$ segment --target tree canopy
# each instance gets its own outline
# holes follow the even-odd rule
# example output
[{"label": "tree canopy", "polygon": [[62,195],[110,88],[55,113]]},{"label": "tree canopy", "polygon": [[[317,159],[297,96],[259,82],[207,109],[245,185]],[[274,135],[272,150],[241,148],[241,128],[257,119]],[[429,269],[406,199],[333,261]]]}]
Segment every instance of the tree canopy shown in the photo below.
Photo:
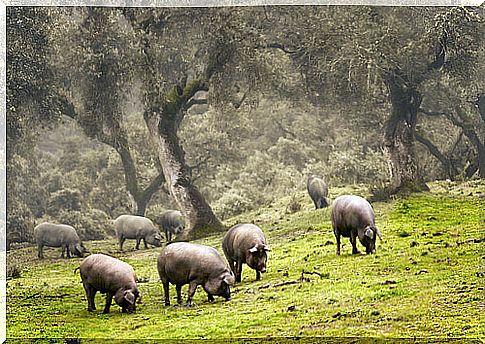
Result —
[{"label": "tree canopy", "polygon": [[[68,218],[68,214],[95,209],[104,212],[102,218],[114,217],[123,211],[151,215],[172,207],[179,208],[188,220],[187,239],[222,229],[221,219],[272,201],[276,197],[302,188],[308,174],[321,174],[332,183],[367,183],[373,191],[387,186],[385,194],[425,189],[427,179],[468,177],[485,174],[484,153],[483,8],[450,7],[446,8],[284,6],[209,8],[47,8],[11,7],[7,13],[7,73],[8,169],[19,177],[8,180],[11,199],[9,232],[28,231],[34,218],[45,216]],[[59,125],[64,117],[72,118],[83,131],[75,134],[82,144],[94,140],[111,148],[95,153],[71,143],[71,148],[33,157],[18,142],[39,143],[39,132]],[[48,200],[36,208],[26,195],[37,194]],[[452,140],[441,134],[443,130],[453,134]],[[89,172],[83,164],[97,171]],[[128,205],[127,194],[134,204]]]}]

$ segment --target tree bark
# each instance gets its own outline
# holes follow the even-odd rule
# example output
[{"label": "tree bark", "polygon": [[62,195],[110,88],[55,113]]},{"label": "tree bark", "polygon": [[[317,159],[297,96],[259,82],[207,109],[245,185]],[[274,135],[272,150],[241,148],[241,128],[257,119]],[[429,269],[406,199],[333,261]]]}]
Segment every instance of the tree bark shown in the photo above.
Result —
[{"label": "tree bark", "polygon": [[422,98],[416,88],[408,84],[402,75],[392,73],[386,77],[386,83],[390,91],[391,112],[390,116],[386,124],[384,138],[384,146],[390,156],[391,174],[390,194],[412,192],[429,190],[420,174],[414,150],[414,143],[415,139],[414,134],[417,117],[417,111],[421,103]]},{"label": "tree bark", "polygon": [[159,173],[144,190],[141,190],[138,183],[135,164],[129,150],[127,142],[120,143],[120,139],[114,146],[121,158],[125,177],[125,183],[128,191],[133,198],[136,208],[131,210],[134,215],[145,216],[146,209],[152,197],[156,191],[158,191],[161,186],[165,181],[165,177],[162,171]]},{"label": "tree bark", "polygon": [[205,236],[210,233],[226,229],[215,215],[207,202],[193,182],[190,169],[185,160],[184,152],[177,135],[179,125],[183,117],[183,112],[187,103],[194,94],[206,86],[196,80],[185,87],[180,95],[180,89],[174,88],[170,93],[161,107],[155,111],[146,112],[144,117],[149,131],[157,150],[164,174],[167,180],[169,190],[179,209],[187,220],[186,230],[178,236],[176,240],[189,240]]}]

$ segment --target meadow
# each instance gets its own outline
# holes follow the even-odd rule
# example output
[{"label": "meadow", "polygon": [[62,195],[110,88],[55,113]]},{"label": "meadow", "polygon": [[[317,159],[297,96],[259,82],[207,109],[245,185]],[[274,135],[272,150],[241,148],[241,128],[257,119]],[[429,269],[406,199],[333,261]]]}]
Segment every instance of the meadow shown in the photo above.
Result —
[{"label": "meadow", "polygon": [[[97,311],[89,313],[79,274],[74,272],[82,259],[60,259],[60,249],[45,249],[46,260],[38,260],[35,246],[13,249],[7,253],[7,337],[11,340],[31,338],[77,338],[87,342],[99,339],[148,339],[185,340],[192,339],[233,340],[282,338],[316,340],[321,337],[337,342],[351,342],[355,337],[388,339],[413,338],[439,342],[450,339],[464,342],[485,340],[484,314],[485,244],[485,181],[429,183],[431,192],[418,193],[372,204],[376,214],[376,223],[384,238],[377,242],[377,255],[351,255],[350,241],[344,237],[341,257],[335,255],[335,241],[330,222],[330,208],[315,210],[308,195],[304,191],[281,199],[269,206],[225,220],[227,226],[245,222],[255,223],[263,229],[270,247],[267,271],[259,281],[255,281],[255,272],[244,265],[242,282],[232,287],[232,301],[217,297],[214,303],[209,303],[205,292],[199,287],[194,298],[194,308],[176,305],[175,286],[170,289],[172,306],[164,307],[163,291],[156,268],[156,260],[161,248],[134,250],[134,241],[126,241],[125,252],[119,252],[115,239],[84,242],[91,253],[105,253],[126,261],[134,267],[144,302],[133,315],[123,314],[116,304],[112,305],[110,314],[102,314],[104,299],[99,292],[96,297]],[[341,194],[349,193],[368,196],[365,185],[330,188],[330,202]],[[195,242],[214,247],[222,254],[221,233]],[[290,212],[288,206],[292,199],[302,205],[298,212]],[[185,285],[182,295],[186,301],[187,289]]]}]

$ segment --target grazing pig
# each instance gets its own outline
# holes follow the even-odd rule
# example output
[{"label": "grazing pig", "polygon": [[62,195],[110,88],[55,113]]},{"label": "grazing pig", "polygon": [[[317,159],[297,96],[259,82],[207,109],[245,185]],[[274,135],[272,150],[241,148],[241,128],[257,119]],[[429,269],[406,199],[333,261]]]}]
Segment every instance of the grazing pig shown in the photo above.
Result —
[{"label": "grazing pig", "polygon": [[214,301],[214,295],[221,296],[230,301],[230,285],[234,284],[235,280],[234,276],[219,253],[213,248],[207,246],[183,242],[175,242],[167,245],[160,254],[158,258],[158,272],[163,285],[166,306],[170,305],[169,292],[169,283],[175,284],[177,293],[177,303],[182,304],[181,289],[183,285],[189,284],[187,306],[191,306],[193,297],[195,293],[197,286],[201,285],[208,295],[209,302]]},{"label": "grazing pig", "polygon": [[375,248],[376,234],[381,239],[381,235],[374,222],[374,212],[368,201],[358,196],[348,195],[343,195],[334,200],[331,217],[333,230],[336,238],[337,244],[336,254],[340,256],[340,236],[349,237],[352,245],[352,254],[360,254],[356,244],[356,237],[358,237],[363,246],[366,248],[366,254],[375,253]]},{"label": "grazing pig", "polygon": [[328,203],[326,198],[328,195],[328,188],[326,184],[322,179],[315,176],[310,176],[307,181],[307,190],[311,198],[314,203],[316,209],[324,208],[328,206]]},{"label": "grazing pig", "polygon": [[114,222],[115,229],[120,249],[120,251],[123,251],[123,244],[126,239],[136,239],[136,249],[139,250],[139,244],[143,238],[145,248],[148,248],[147,243],[157,247],[161,246],[161,237],[160,233],[154,225],[152,221],[146,217],[130,215],[120,215]]},{"label": "grazing pig", "polygon": [[128,264],[115,258],[101,254],[93,254],[84,259],[79,268],[82,281],[88,302],[88,311],[91,312],[96,309],[94,300],[96,292],[106,293],[106,303],[103,313],[109,313],[113,296],[115,301],[122,309],[122,313],[134,313],[136,310],[136,301],[138,297],[141,303],[141,294],[136,285],[136,276],[132,267]]},{"label": "grazing pig", "polygon": [[38,249],[38,255],[39,259],[44,259],[43,250],[43,246],[54,247],[61,247],[62,251],[61,256],[63,259],[65,251],[67,250],[67,258],[71,258],[71,253],[82,258],[84,253],[88,252],[81,242],[81,241],[76,231],[72,226],[61,224],[57,224],[46,222],[37,225],[34,229],[34,235]]},{"label": "grazing pig", "polygon": [[172,242],[172,235],[174,234],[176,235],[181,232],[185,229],[185,221],[183,216],[180,211],[174,210],[168,210],[161,215],[159,219],[159,223],[164,231],[167,242]]},{"label": "grazing pig", "polygon": [[245,263],[251,268],[256,270],[256,280],[260,280],[260,272],[266,272],[267,252],[271,250],[265,243],[265,238],[262,231],[258,226],[251,224],[239,224],[228,230],[223,239],[222,247],[231,269],[234,273],[236,277],[236,282],[241,282],[242,264]]}]

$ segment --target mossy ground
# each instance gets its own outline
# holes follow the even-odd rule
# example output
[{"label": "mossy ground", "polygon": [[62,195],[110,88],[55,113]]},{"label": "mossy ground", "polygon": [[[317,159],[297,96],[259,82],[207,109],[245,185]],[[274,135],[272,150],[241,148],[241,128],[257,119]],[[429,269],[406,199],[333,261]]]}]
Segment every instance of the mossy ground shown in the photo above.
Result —
[{"label": "mossy ground", "polygon": [[[291,214],[286,212],[289,196],[270,206],[227,220],[226,225],[243,222],[254,222],[263,228],[271,248],[268,261],[268,272],[257,282],[254,271],[244,266],[242,282],[232,288],[232,300],[227,302],[217,297],[215,303],[208,303],[205,292],[199,287],[194,299],[195,307],[164,306],[162,288],[156,269],[156,259],[160,249],[133,251],[134,241],[126,241],[125,248],[132,251],[120,253],[114,240],[85,243],[92,253],[107,253],[130,263],[137,273],[144,303],[134,315],[121,314],[119,306],[113,304],[110,315],[101,314],[105,300],[99,293],[96,298],[98,311],[89,314],[79,274],[73,272],[82,259],[59,259],[59,249],[46,249],[46,259],[38,261],[34,246],[8,251],[7,262],[21,266],[21,277],[7,280],[7,337],[12,338],[30,338],[197,339],[292,337],[335,337],[426,338],[440,341],[445,338],[467,338],[484,339],[485,242],[481,241],[485,236],[485,183],[481,181],[465,183],[436,182],[430,185],[431,191],[389,201],[373,203],[377,225],[383,235],[383,241],[377,243],[377,254],[352,256],[350,242],[344,238],[341,257],[335,256],[335,242],[330,223],[330,208],[315,210],[308,196],[303,191],[295,196],[302,205],[301,211]],[[367,196],[364,187],[331,188],[330,200],[345,192]],[[222,233],[196,242],[215,247],[221,252]],[[171,301],[175,305],[175,288],[171,286]],[[186,299],[187,285],[183,290]]]}]

